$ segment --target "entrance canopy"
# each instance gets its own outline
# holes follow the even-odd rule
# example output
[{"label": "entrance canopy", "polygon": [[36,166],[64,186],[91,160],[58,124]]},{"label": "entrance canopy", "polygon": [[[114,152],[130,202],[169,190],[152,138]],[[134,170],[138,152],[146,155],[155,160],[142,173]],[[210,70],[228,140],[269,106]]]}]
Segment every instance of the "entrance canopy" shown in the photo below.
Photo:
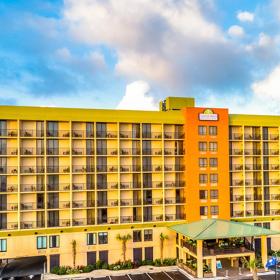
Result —
[{"label": "entrance canopy", "polygon": [[169,227],[169,229],[188,237],[194,240],[205,240],[227,238],[249,237],[258,236],[262,236],[275,235],[280,234],[280,232],[275,231],[260,227],[248,224],[218,219],[209,219],[205,220],[201,220],[194,222],[175,225]]}]

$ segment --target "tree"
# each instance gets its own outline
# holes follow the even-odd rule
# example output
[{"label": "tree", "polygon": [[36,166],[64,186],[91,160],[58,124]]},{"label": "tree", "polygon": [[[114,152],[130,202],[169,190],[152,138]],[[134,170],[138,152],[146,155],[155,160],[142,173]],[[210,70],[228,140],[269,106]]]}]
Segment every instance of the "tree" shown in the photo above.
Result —
[{"label": "tree", "polygon": [[253,278],[254,280],[258,280],[259,279],[257,273],[257,261],[256,259],[250,260],[248,261],[244,256],[242,260],[249,269],[250,267],[251,272],[252,270]]},{"label": "tree", "polygon": [[121,236],[119,233],[116,237],[116,238],[119,242],[120,240],[122,244],[122,251],[123,259],[124,263],[126,261],[126,257],[127,243],[132,238],[130,234],[128,234]]},{"label": "tree", "polygon": [[76,247],[77,249],[77,244],[76,240],[72,240],[71,244],[72,246],[72,250],[73,262],[73,266],[75,269],[76,265],[76,258],[77,252]]},{"label": "tree", "polygon": [[162,233],[160,233],[160,258],[162,263],[163,261],[163,257],[164,245],[164,241],[169,239],[168,235],[166,235]]}]

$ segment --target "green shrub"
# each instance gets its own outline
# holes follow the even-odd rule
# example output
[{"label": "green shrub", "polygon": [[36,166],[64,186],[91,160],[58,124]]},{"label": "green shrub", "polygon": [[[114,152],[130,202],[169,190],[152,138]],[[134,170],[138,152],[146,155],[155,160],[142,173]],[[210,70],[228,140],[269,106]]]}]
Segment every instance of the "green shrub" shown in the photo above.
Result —
[{"label": "green shrub", "polygon": [[176,265],[176,257],[175,259],[171,258],[167,258],[163,260],[163,265],[168,266]]},{"label": "green shrub", "polygon": [[108,269],[109,267],[110,266],[106,263],[103,263],[101,269]]},{"label": "green shrub", "polygon": [[51,271],[51,273],[59,275],[66,275],[68,270],[71,269],[69,266],[62,266],[60,267],[54,267]]},{"label": "green shrub", "polygon": [[93,264],[89,264],[91,265],[88,265],[84,267],[82,268],[84,269],[82,269],[84,273],[87,273],[92,271],[96,269],[96,266]]},{"label": "green shrub", "polygon": [[161,260],[162,259],[155,259],[154,264],[156,266],[161,266],[162,265]]},{"label": "green shrub", "polygon": [[96,269],[102,269],[103,263],[105,262],[103,262],[99,260],[98,260],[95,265],[96,267]]},{"label": "green shrub", "polygon": [[154,261],[152,260],[142,260],[141,265],[154,265]]}]

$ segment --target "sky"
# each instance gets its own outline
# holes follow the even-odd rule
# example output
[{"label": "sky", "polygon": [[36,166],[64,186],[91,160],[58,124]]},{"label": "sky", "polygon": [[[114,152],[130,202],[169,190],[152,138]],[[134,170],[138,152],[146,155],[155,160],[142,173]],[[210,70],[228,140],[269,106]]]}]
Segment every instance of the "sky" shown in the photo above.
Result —
[{"label": "sky", "polygon": [[158,110],[158,102],[168,96],[196,97],[196,106],[229,108],[231,113],[270,114],[280,115],[280,0],[77,0],[0,0],[0,105],[16,105],[127,109]]}]

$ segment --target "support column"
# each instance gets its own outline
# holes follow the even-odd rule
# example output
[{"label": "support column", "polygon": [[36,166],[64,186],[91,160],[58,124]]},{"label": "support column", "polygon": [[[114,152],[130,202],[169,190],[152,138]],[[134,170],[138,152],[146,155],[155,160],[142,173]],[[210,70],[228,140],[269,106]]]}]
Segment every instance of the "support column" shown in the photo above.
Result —
[{"label": "support column", "polygon": [[203,245],[203,240],[197,240],[197,277],[199,278],[203,278],[203,247],[202,249]]},{"label": "support column", "polygon": [[267,237],[265,236],[261,236],[261,251],[262,263],[264,267],[265,267],[265,266],[267,262]]},{"label": "support column", "polygon": [[217,257],[212,257],[211,260],[211,270],[213,274],[213,277],[216,277],[217,275],[216,259],[216,258]]}]

